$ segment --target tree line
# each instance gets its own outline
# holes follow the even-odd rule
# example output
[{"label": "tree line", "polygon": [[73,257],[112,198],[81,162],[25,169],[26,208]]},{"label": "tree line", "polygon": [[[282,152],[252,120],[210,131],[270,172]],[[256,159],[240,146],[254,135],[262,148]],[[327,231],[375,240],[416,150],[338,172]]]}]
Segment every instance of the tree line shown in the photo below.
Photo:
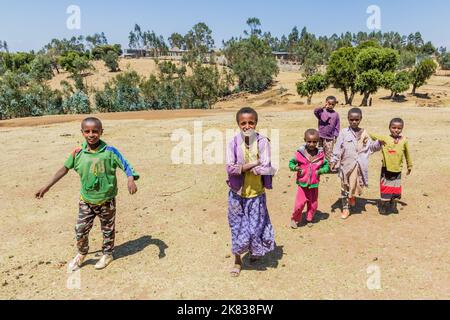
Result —
[{"label": "tree line", "polygon": [[[265,90],[272,85],[279,70],[273,51],[287,52],[290,59],[301,64],[305,80],[298,83],[298,94],[308,97],[309,104],[313,94],[324,90],[331,85],[343,91],[346,104],[352,104],[354,96],[358,93],[363,94],[363,105],[368,105],[371,96],[381,87],[391,90],[393,99],[413,85],[413,94],[434,72],[437,66],[430,57],[434,56],[444,70],[450,68],[449,54],[445,48],[436,49],[430,42],[425,42],[420,33],[403,36],[393,32],[387,33],[379,32],[335,35],[317,37],[304,28],[300,33],[296,26],[289,35],[278,38],[262,30],[259,18],[248,18],[247,23],[248,29],[240,36],[223,41],[220,54],[226,57],[227,66],[219,68],[215,61],[213,31],[204,23],[198,23],[184,35],[175,32],[166,40],[152,30],[144,31],[137,23],[128,35],[129,47],[140,52],[144,50],[156,57],[157,73],[143,78],[132,70],[119,74],[106,84],[104,89],[96,90],[87,86],[85,79],[94,70],[93,61],[102,60],[111,72],[120,71],[119,58],[123,52],[121,45],[109,43],[104,33],[61,39],[53,39],[39,51],[11,53],[5,40],[0,42],[0,119],[55,114],[126,111],[156,109],[201,108],[210,108],[221,98],[242,91],[257,93]],[[63,81],[60,90],[52,90],[46,82],[62,70],[68,72],[73,82]],[[181,62],[159,61],[159,57],[167,54],[170,46],[186,51]],[[326,73],[319,73],[321,65],[326,65]]]}]

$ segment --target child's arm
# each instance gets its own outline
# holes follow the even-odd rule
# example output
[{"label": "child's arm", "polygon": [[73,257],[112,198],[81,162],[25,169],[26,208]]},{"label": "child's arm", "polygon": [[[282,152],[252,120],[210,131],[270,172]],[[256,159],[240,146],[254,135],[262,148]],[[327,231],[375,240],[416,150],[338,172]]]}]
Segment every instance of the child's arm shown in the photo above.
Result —
[{"label": "child's arm", "polygon": [[240,176],[243,172],[243,167],[242,165],[238,165],[237,162],[236,156],[234,150],[235,146],[234,143],[236,142],[232,141],[228,144],[226,154],[226,167],[228,175],[235,176]]},{"label": "child's arm", "polygon": [[289,166],[290,170],[293,172],[300,172],[302,171],[298,165],[298,160],[297,162],[296,158],[294,158],[290,161]]},{"label": "child's arm", "polygon": [[137,193],[138,189],[136,185],[135,181],[139,180],[140,176],[138,175],[130,164],[116,148],[112,147],[108,147],[108,150],[112,152],[114,155],[114,159],[119,168],[124,171],[127,176],[128,180],[128,189],[130,194],[133,195]]},{"label": "child's arm", "polygon": [[64,167],[59,170],[48,184],[43,187],[37,192],[35,193],[35,197],[38,199],[42,199],[47,192],[58,182],[65,176],[66,176],[69,171],[70,170],[65,167]]},{"label": "child's arm", "polygon": [[330,172],[330,168],[328,160],[325,160],[323,165],[322,166],[318,171],[318,174],[321,175],[326,174]]},{"label": "child's arm", "polygon": [[322,108],[318,108],[314,110],[314,115],[315,113],[316,118],[320,120],[323,112],[324,112],[325,107],[320,107]]},{"label": "child's arm", "polygon": [[374,134],[370,134],[369,132],[369,137],[374,141],[379,141],[382,146],[385,146],[387,143],[387,138],[385,136]]},{"label": "child's arm", "polygon": [[408,174],[409,175],[411,174],[413,166],[412,158],[411,158],[409,146],[408,142],[405,143],[405,148],[404,152],[407,164]]},{"label": "child's arm", "polygon": [[271,162],[271,154],[270,143],[268,139],[263,139],[265,140],[261,142],[261,146],[258,141],[259,155],[259,164],[252,169],[252,171],[255,175],[262,176],[274,176],[276,172],[275,173],[276,170],[272,167]]},{"label": "child's arm", "polygon": [[336,165],[341,159],[341,151],[344,140],[344,136],[343,131],[341,131],[337,139],[333,152],[331,159],[331,163],[330,168],[331,170],[335,171],[336,167]]}]

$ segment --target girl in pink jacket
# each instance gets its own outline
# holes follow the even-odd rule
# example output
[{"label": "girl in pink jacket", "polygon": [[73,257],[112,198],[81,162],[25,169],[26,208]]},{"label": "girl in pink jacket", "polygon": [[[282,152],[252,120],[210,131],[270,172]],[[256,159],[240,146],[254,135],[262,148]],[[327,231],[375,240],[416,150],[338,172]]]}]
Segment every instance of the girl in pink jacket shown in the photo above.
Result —
[{"label": "girl in pink jacket", "polygon": [[305,142],[306,144],[297,151],[294,158],[290,162],[289,168],[290,166],[291,171],[297,172],[297,182],[298,188],[295,205],[294,212],[291,219],[291,227],[296,230],[302,219],[303,210],[307,204],[307,222],[312,223],[316,212],[318,208],[318,191],[320,180],[320,175],[330,172],[329,164],[325,157],[323,150],[317,147],[320,139],[318,130],[310,129],[305,132]]}]

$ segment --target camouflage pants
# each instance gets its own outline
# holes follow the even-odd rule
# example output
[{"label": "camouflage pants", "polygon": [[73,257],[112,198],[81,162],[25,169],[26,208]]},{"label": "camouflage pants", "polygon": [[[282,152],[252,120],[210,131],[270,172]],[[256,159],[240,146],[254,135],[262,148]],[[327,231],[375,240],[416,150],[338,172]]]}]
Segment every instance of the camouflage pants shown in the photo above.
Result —
[{"label": "camouflage pants", "polygon": [[89,251],[89,234],[92,228],[96,216],[99,217],[101,224],[101,230],[103,234],[103,253],[112,255],[114,250],[115,234],[116,201],[114,199],[101,205],[93,205],[80,201],[79,208],[79,215],[75,230],[76,231],[77,247],[80,254],[86,255]]},{"label": "camouflage pants", "polygon": [[319,147],[323,148],[324,154],[325,152],[325,157],[328,162],[331,162],[333,151],[336,141],[336,139],[331,140],[329,139],[320,138],[319,143]]}]

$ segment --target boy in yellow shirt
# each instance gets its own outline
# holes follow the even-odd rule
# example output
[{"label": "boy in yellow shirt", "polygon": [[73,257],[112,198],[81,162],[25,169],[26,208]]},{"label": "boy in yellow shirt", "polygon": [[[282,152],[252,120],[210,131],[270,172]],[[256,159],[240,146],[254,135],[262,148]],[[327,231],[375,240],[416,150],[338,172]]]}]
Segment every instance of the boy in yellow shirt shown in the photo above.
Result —
[{"label": "boy in yellow shirt", "polygon": [[383,164],[380,183],[381,199],[379,210],[381,214],[389,214],[389,203],[393,213],[398,213],[396,200],[401,199],[402,193],[402,188],[401,179],[404,160],[406,160],[407,168],[407,175],[410,175],[413,167],[408,141],[402,134],[404,127],[404,121],[398,117],[390,121],[390,127],[391,136],[384,136],[372,135],[372,138],[382,141],[383,145],[382,153],[383,155]]}]

